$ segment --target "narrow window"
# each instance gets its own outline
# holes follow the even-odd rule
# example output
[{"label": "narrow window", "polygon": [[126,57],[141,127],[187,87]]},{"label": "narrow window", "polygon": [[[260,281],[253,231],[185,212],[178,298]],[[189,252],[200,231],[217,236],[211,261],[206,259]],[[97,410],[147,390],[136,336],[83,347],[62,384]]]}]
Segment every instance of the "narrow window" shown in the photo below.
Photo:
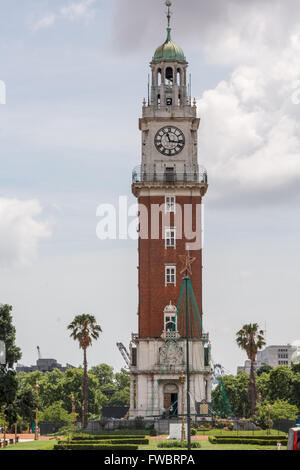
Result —
[{"label": "narrow window", "polygon": [[137,366],[137,350],[136,348],[132,348],[132,361],[131,365],[133,366]]},{"label": "narrow window", "polygon": [[169,284],[176,286],[176,267],[174,266],[166,266],[165,269],[165,285],[171,285]]},{"label": "narrow window", "polygon": [[169,66],[166,70],[166,84],[173,83],[173,69],[170,67]]},{"label": "narrow window", "polygon": [[168,213],[175,213],[176,203],[176,197],[174,196],[166,196],[165,199],[165,212]]},{"label": "narrow window", "polygon": [[167,228],[169,229],[165,229],[165,247],[167,248],[171,247],[175,248],[176,246],[176,232],[175,228]]}]

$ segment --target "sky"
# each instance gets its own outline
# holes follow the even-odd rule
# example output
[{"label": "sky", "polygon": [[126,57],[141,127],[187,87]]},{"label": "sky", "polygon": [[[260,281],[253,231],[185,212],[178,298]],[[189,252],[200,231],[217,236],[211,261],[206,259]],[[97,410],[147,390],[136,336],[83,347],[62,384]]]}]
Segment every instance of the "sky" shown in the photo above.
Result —
[{"label": "sky", "polygon": [[[43,357],[55,357],[59,363],[80,365],[83,353],[69,336],[66,328],[76,314],[93,313],[104,331],[88,353],[89,366],[105,362],[119,369],[125,365],[115,343],[122,342],[128,347],[132,332],[137,332],[137,242],[133,240],[99,240],[96,235],[98,204],[116,204],[120,195],[127,196],[131,202],[131,171],[140,162],[141,146],[138,124],[143,99],[147,93],[149,63],[156,48],[165,41],[166,18],[164,0],[0,0],[0,81],[6,85],[6,105],[0,104],[0,302],[13,305],[13,317],[17,332],[17,342],[23,353],[21,364],[35,364],[38,344]],[[232,373],[246,358],[235,343],[235,334],[244,324],[257,322],[266,332],[267,344],[286,344],[300,338],[299,292],[300,288],[299,219],[300,187],[300,8],[298,0],[173,0],[172,37],[183,49],[188,61],[201,124],[199,134],[199,162],[208,170],[209,186],[205,201],[204,283],[204,328],[210,333],[213,360]]]}]

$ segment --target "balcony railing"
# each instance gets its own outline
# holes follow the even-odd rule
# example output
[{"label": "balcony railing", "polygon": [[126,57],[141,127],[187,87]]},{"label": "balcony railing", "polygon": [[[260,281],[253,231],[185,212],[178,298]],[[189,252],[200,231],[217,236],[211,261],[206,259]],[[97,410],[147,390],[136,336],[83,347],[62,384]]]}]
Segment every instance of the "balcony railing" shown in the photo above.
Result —
[{"label": "balcony railing", "polygon": [[197,172],[188,172],[180,173],[173,171],[166,171],[162,173],[158,172],[149,172],[143,171],[140,166],[134,169],[132,175],[132,180],[133,184],[140,183],[162,183],[171,184],[187,182],[188,183],[202,183],[207,184],[208,180],[207,171],[203,168]]}]

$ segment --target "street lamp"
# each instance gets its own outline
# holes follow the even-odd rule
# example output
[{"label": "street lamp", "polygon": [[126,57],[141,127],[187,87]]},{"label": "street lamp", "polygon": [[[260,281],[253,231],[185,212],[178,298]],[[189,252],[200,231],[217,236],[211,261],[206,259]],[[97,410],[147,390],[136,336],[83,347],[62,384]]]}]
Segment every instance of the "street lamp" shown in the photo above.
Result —
[{"label": "street lamp", "polygon": [[[36,407],[35,420],[35,440],[37,440],[39,439],[38,430],[38,407]],[[36,380],[36,385],[35,383],[34,388],[38,395],[40,388],[38,380]]]},{"label": "street lamp", "polygon": [[181,440],[182,442],[185,441],[185,427],[184,410],[184,392],[185,376],[183,372],[179,378],[179,380],[182,386],[182,423]]}]

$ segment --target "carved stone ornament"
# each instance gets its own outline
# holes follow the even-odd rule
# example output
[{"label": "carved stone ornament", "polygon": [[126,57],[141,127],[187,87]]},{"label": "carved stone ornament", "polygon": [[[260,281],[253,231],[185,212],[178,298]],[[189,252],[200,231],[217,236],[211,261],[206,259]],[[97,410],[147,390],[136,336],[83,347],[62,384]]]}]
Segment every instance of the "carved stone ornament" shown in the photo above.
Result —
[{"label": "carved stone ornament", "polygon": [[177,343],[172,341],[173,342],[168,342],[163,345],[159,350],[160,358],[160,364],[163,365],[181,365],[183,362],[183,350]]}]

